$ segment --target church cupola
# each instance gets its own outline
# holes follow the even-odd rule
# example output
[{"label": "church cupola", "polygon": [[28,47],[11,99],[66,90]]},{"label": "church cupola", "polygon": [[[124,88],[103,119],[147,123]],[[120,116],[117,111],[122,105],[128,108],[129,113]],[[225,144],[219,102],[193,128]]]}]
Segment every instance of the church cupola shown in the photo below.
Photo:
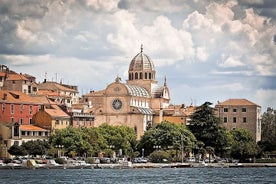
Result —
[{"label": "church cupola", "polygon": [[155,80],[155,70],[154,65],[150,57],[143,53],[143,45],[141,45],[141,50],[132,60],[129,66],[129,70],[128,72],[129,76],[128,80],[130,81],[137,80]]}]

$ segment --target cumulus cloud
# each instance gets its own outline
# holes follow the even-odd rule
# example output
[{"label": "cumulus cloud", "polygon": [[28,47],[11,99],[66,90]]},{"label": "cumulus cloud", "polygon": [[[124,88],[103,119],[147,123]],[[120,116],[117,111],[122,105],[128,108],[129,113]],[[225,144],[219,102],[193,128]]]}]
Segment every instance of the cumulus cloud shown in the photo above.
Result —
[{"label": "cumulus cloud", "polygon": [[219,66],[224,67],[235,67],[244,66],[244,62],[243,64],[239,59],[231,57],[229,57],[225,60],[224,61],[224,62],[219,64]]},{"label": "cumulus cloud", "polygon": [[[27,66],[43,66],[44,70],[55,70],[59,73],[65,72],[64,78],[73,78],[65,71],[74,69],[68,67],[68,62],[73,63],[76,74],[90,81],[92,87],[96,81],[93,77],[104,79],[111,72],[127,76],[127,67],[133,56],[139,52],[140,44],[144,44],[144,52],[150,56],[160,70],[168,76],[173,76],[179,71],[177,79],[180,83],[192,80],[191,85],[194,90],[198,90],[198,86],[209,80],[215,81],[209,85],[219,84],[225,87],[231,87],[236,92],[246,89],[239,85],[247,77],[257,76],[262,79],[258,87],[272,82],[270,80],[276,76],[276,66],[275,62],[276,54],[275,37],[276,31],[275,20],[276,14],[272,12],[276,2],[272,0],[263,1],[259,0],[252,1],[242,0],[203,1],[159,0],[148,1],[144,0],[67,0],[52,0],[40,1],[32,0],[14,1],[2,0],[0,4],[0,56],[1,62],[27,71]],[[234,77],[233,86],[228,86],[221,83],[222,78],[227,81],[226,77]],[[79,80],[79,85],[86,86],[87,80]],[[254,84],[250,80],[252,92],[258,88],[253,88]],[[104,73],[99,65],[104,65]],[[44,72],[41,68],[35,71]],[[195,78],[188,78],[192,76],[198,76]],[[217,91],[210,91],[206,89],[209,93]]]}]

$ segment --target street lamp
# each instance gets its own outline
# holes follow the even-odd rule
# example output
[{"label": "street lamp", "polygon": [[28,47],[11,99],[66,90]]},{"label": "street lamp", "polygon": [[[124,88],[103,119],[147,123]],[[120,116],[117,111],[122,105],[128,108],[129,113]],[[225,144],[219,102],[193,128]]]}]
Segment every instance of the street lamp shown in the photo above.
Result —
[{"label": "street lamp", "polygon": [[58,158],[62,157],[61,156],[61,149],[65,146],[61,145],[57,145],[55,146],[58,150]]},{"label": "street lamp", "polygon": [[144,148],[142,148],[142,159],[144,156]]},{"label": "street lamp", "polygon": [[159,145],[154,145],[153,148],[156,149],[160,149],[162,147]]}]

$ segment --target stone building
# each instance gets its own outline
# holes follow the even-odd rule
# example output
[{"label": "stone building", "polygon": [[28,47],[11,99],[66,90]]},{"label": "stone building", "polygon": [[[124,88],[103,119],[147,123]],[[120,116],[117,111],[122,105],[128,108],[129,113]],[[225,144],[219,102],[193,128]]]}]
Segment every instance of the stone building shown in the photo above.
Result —
[{"label": "stone building", "polygon": [[47,95],[48,98],[60,105],[63,105],[67,107],[67,108],[71,108],[72,104],[77,104],[78,102],[78,94],[77,87],[75,86],[66,85],[64,84],[51,81],[46,81],[46,79],[45,78],[44,82],[39,84],[38,87],[38,94],[43,95]]},{"label": "stone building", "polygon": [[218,103],[215,107],[217,116],[222,119],[223,123],[224,126],[229,130],[237,128],[241,128],[249,130],[252,134],[256,142],[260,141],[261,139],[261,107],[258,105],[246,99],[229,99],[223,102],[218,102]]},{"label": "stone building", "polygon": [[37,94],[37,86],[36,79],[35,77],[28,74],[23,74],[21,73],[19,74],[11,70],[6,66],[4,65],[0,65],[0,90],[6,90],[17,91],[22,92],[26,94]]},{"label": "stone building", "polygon": [[90,112],[96,116],[94,121],[96,127],[105,122],[111,125],[124,125],[133,127],[137,135],[137,139],[141,137],[149,126],[152,126],[155,114],[152,112],[157,112],[169,106],[170,98],[170,93],[167,84],[166,77],[163,86],[158,86],[158,81],[155,80],[156,73],[154,65],[150,57],[143,53],[143,49],[141,46],[141,51],[131,60],[128,72],[128,79],[125,83],[121,82],[121,78],[117,77],[114,82],[108,85],[105,90],[96,91],[92,91],[88,94],[83,95],[83,100],[92,107]]}]

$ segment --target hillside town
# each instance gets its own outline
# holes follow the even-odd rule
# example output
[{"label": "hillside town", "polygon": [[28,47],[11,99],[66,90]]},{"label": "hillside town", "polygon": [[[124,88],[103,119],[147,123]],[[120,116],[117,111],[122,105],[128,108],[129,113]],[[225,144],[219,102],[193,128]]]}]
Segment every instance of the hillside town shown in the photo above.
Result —
[{"label": "hillside town", "polygon": [[[25,73],[19,73],[4,65],[0,65],[0,157],[11,157],[7,150],[14,145],[20,145],[25,142],[33,140],[47,140],[55,131],[69,127],[79,128],[80,127],[97,127],[104,123],[114,126],[119,125],[124,125],[134,129],[138,141],[147,129],[163,121],[167,121],[181,125],[188,125],[191,115],[195,112],[196,106],[193,104],[185,104],[180,102],[177,106],[170,103],[170,94],[169,85],[165,76],[161,84],[155,79],[156,72],[153,61],[143,51],[142,46],[140,52],[130,61],[128,73],[128,78],[125,84],[119,76],[114,76],[114,82],[107,85],[105,89],[97,91],[91,91],[85,95],[80,95],[77,86],[55,81],[50,81],[46,79],[42,82],[37,82],[36,77]],[[225,99],[225,101],[215,104],[215,115],[221,119],[225,128],[230,129],[241,128],[249,130],[252,134],[256,143],[261,140],[261,107],[253,102],[246,99],[240,99]]]}]

